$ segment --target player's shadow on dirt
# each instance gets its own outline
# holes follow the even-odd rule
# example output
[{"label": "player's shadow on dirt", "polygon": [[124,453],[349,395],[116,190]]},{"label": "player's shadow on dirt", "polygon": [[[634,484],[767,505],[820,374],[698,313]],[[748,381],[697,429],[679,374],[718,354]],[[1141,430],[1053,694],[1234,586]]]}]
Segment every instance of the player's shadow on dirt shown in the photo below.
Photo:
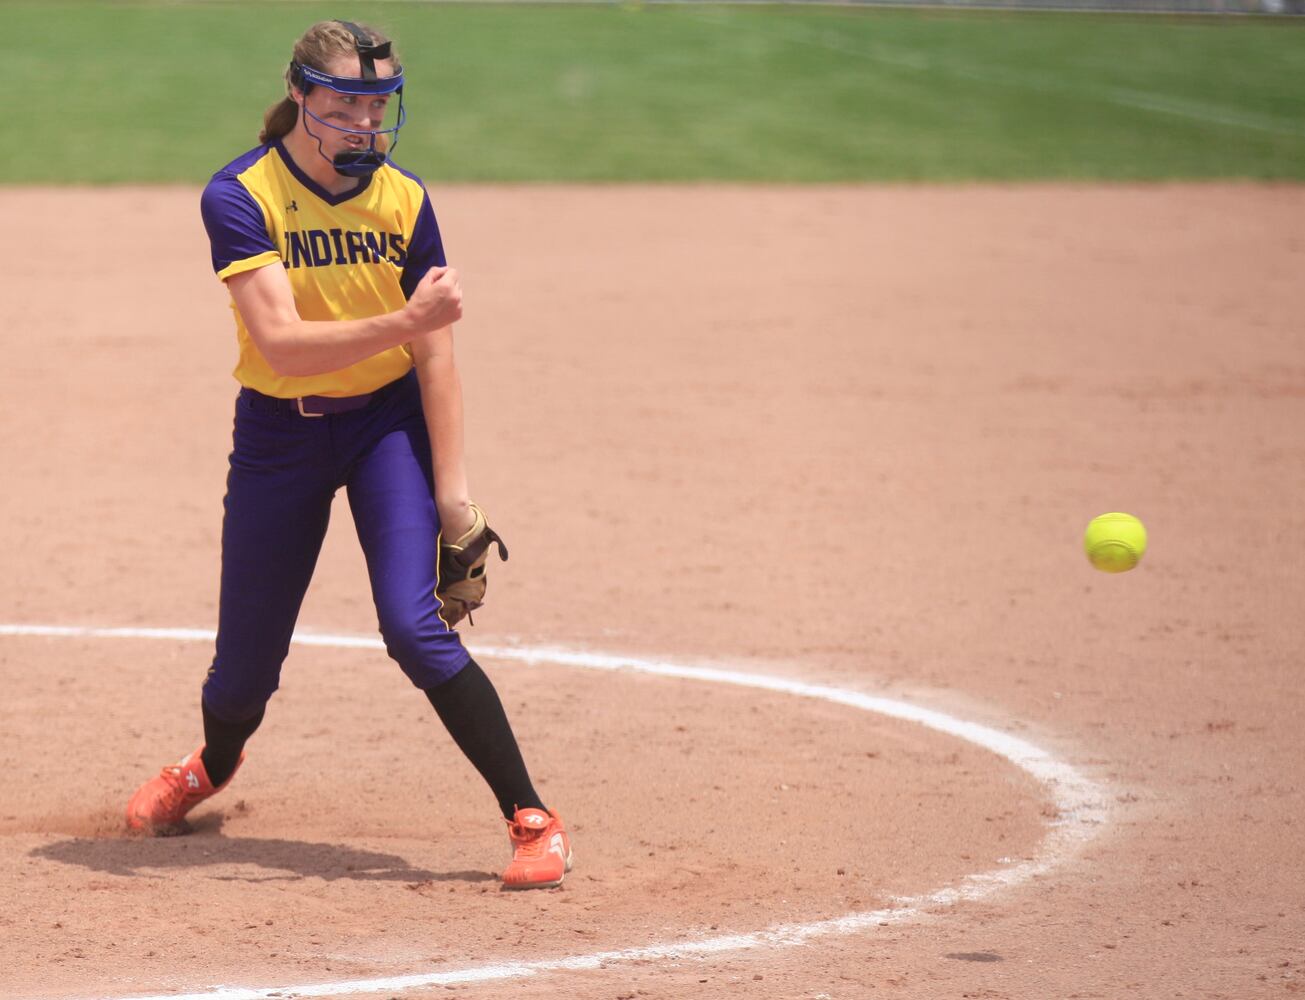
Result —
[{"label": "player's shadow on dirt", "polygon": [[211,866],[226,869],[207,876],[215,879],[246,882],[291,881],[314,876],[330,881],[341,879],[406,882],[486,882],[498,880],[495,873],[471,870],[436,872],[411,866],[403,857],[335,844],[264,838],[229,838],[213,830],[186,837],[154,838],[76,838],[61,840],[31,850],[30,856],[78,866],[111,875],[161,877],[167,869],[194,869]]}]

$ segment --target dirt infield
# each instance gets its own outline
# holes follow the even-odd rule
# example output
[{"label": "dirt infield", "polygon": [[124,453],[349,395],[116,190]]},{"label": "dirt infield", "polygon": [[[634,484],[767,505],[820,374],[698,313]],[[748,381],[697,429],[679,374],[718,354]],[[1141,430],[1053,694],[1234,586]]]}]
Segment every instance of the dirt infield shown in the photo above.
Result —
[{"label": "dirt infield", "polygon": [[[699,957],[686,953],[444,988],[472,997],[1269,997],[1305,993],[1305,624],[1305,187],[449,188],[432,195],[468,300],[457,343],[467,396],[471,487],[512,546],[468,641],[479,646],[556,646],[727,667],[901,699],[1028,740],[1105,788],[1104,819],[1081,849],[1023,883],[865,930]],[[279,988],[553,959],[736,934],[895,905],[1037,855],[1059,822],[1053,791],[993,752],[914,724],[774,692],[486,657],[543,791],[575,828],[577,867],[561,889],[517,895],[497,890],[508,846],[490,796],[397,668],[371,649],[295,648],[245,769],[184,838],[142,842],[120,835],[119,812],[138,781],[199,742],[198,694],[211,647],[191,640],[0,635],[0,996],[54,999],[202,992],[218,985]],[[194,189],[0,190],[12,237],[5,246],[1,624],[212,628],[216,618],[218,544],[235,347],[224,290],[210,275]],[[319,633],[376,634],[362,561],[343,498],[300,624]],[[1114,577],[1092,571],[1079,548],[1085,522],[1105,510],[1130,510],[1148,523],[1152,547],[1138,571]]]}]

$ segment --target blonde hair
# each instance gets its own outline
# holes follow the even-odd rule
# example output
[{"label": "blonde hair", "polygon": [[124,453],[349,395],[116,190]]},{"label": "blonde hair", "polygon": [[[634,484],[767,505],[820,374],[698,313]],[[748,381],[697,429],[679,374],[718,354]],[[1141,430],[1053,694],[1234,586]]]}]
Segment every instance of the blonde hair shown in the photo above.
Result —
[{"label": "blonde hair", "polygon": [[[327,73],[329,64],[338,58],[354,55],[357,51],[355,37],[340,21],[329,20],[313,24],[295,43],[292,57],[294,62]],[[259,134],[259,142],[265,144],[281,138],[293,130],[299,119],[299,106],[289,95],[291,70],[287,69],[285,76],[288,95],[270,106],[264,114],[263,127]],[[359,23],[359,28],[377,45],[390,41],[378,29]],[[386,136],[378,136],[377,145],[384,148]],[[391,59],[398,65],[397,53],[392,49]]]}]

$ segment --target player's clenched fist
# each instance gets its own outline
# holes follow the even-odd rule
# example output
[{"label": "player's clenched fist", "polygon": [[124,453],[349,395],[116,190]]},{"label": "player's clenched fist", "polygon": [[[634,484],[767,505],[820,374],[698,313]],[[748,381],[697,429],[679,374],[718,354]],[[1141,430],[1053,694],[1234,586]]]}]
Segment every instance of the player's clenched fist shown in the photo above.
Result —
[{"label": "player's clenched fist", "polygon": [[462,294],[457,269],[450,267],[431,267],[418,283],[404,308],[418,330],[425,331],[442,328],[460,319],[462,315]]}]

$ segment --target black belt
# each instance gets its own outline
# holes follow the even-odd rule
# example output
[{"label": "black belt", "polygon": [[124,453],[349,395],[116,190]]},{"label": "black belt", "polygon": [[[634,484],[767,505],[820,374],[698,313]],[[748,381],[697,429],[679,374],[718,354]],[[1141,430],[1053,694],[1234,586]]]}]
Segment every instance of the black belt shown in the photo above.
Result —
[{"label": "black belt", "polygon": [[400,378],[371,393],[346,397],[310,396],[291,398],[270,397],[248,387],[242,387],[240,394],[252,408],[260,411],[309,417],[320,417],[350,412],[361,409],[387,395],[403,383],[405,379]]}]

